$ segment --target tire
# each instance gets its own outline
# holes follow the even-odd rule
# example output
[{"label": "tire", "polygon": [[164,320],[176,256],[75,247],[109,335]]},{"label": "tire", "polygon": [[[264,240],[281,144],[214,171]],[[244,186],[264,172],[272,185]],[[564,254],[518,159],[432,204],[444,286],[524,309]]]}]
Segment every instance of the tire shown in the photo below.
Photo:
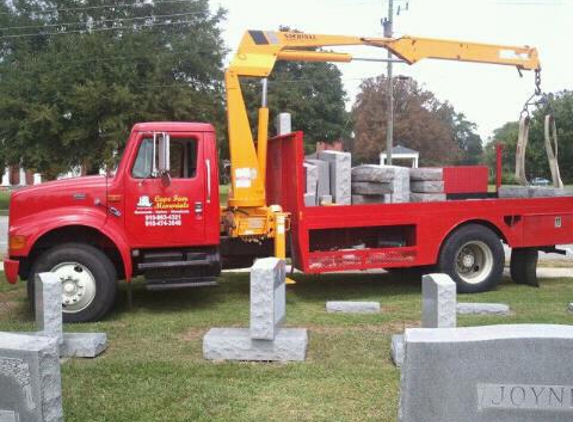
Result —
[{"label": "tire", "polygon": [[512,280],[518,284],[525,284],[536,287],[539,287],[537,276],[537,268],[539,252],[536,248],[517,248],[512,250],[510,264],[510,272]]},{"label": "tire", "polygon": [[454,231],[445,241],[440,252],[438,266],[440,271],[449,275],[457,283],[457,291],[461,293],[474,293],[492,290],[500,281],[503,273],[505,256],[501,242],[497,234],[488,228],[477,224],[469,224]]},{"label": "tire", "polygon": [[45,272],[54,272],[62,279],[63,289],[62,305],[63,309],[63,321],[67,323],[74,323],[98,321],[104,317],[114,304],[117,296],[117,275],[115,267],[107,256],[97,248],[82,243],[67,243],[47,250],[33,264],[28,280],[28,295],[32,309],[35,303],[34,292],[34,286],[35,274]]}]

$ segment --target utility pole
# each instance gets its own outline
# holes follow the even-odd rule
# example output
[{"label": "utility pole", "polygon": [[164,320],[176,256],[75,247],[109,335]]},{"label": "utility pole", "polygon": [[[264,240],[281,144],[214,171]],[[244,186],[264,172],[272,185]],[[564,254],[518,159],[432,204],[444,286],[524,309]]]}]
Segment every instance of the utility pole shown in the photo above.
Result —
[{"label": "utility pole", "polygon": [[[394,103],[393,80],[393,72],[392,53],[388,50],[387,77],[388,86],[387,91],[387,121],[386,144],[386,154],[387,159],[386,161],[387,165],[392,165],[393,136],[394,122]],[[382,21],[382,23],[384,30],[384,38],[392,38],[393,32],[394,0],[388,0],[388,17]]]}]

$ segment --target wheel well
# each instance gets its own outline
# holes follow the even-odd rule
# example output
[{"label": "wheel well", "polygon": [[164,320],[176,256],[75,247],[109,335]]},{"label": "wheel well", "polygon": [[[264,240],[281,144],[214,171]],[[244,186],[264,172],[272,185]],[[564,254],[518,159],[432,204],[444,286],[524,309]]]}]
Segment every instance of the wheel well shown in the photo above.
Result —
[{"label": "wheel well", "polygon": [[436,260],[438,261],[441,254],[443,248],[447,241],[452,235],[452,234],[460,229],[469,225],[480,225],[485,227],[489,229],[495,233],[504,243],[507,243],[507,240],[504,235],[502,231],[496,226],[490,222],[485,220],[471,220],[463,223],[459,225],[454,227],[444,238],[440,246]]},{"label": "wheel well", "polygon": [[97,248],[106,254],[116,268],[117,273],[121,278],[126,274],[120,252],[114,242],[108,237],[99,231],[90,227],[77,225],[58,228],[48,232],[41,236],[35,243],[28,256],[28,259],[22,263],[20,274],[20,278],[27,279],[28,273],[35,260],[45,251],[55,246],[65,243],[71,242],[88,244]]}]

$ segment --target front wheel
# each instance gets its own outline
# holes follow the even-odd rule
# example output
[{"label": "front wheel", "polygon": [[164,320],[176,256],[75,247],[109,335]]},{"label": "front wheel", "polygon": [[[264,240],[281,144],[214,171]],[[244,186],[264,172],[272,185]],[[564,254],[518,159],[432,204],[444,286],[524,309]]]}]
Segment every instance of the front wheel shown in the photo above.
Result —
[{"label": "front wheel", "polygon": [[439,270],[449,275],[457,284],[457,291],[463,293],[473,293],[487,291],[493,289],[501,279],[504,266],[504,251],[500,240],[496,233],[486,227],[476,224],[472,224],[462,227],[451,234],[445,242],[440,253],[439,262]]},{"label": "front wheel", "polygon": [[102,251],[89,245],[76,243],[68,243],[49,249],[40,256],[33,265],[28,282],[28,292],[30,303],[34,305],[34,282],[36,273],[53,272],[62,281],[62,298],[63,318],[64,322],[84,322],[97,321],[104,317],[114,303],[117,296],[117,276],[115,268],[111,261]]}]

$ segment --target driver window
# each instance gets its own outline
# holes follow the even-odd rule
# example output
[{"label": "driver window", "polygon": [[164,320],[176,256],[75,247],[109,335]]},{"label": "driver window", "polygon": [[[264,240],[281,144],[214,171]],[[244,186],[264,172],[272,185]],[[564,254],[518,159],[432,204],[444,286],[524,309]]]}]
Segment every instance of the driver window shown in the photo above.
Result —
[{"label": "driver window", "polygon": [[[176,179],[193,178],[196,176],[198,143],[196,139],[192,138],[179,138],[171,137],[170,146],[170,171],[171,177]],[[141,142],[134,165],[132,169],[132,177],[139,179],[149,178],[153,177],[153,138],[144,138]],[[158,160],[157,151],[155,160]]]}]

